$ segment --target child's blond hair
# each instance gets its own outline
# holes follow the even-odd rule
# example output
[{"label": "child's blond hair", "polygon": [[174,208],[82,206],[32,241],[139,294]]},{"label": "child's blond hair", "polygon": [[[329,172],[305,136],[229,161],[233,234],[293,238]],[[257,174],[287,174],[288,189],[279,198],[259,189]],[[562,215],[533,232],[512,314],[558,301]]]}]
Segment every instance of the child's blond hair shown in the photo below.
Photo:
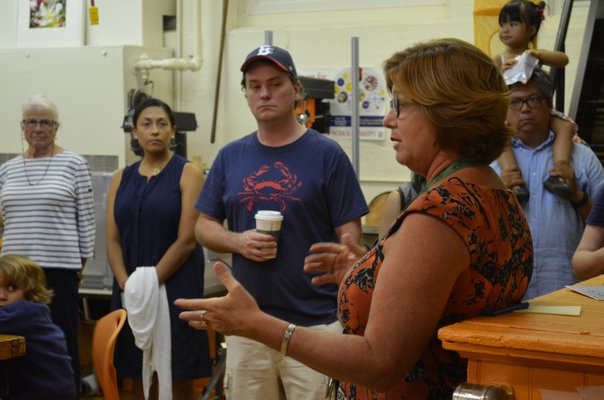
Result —
[{"label": "child's blond hair", "polygon": [[34,261],[27,257],[14,254],[8,254],[0,257],[0,274],[4,279],[5,284],[15,286],[23,291],[25,300],[46,304],[50,303],[52,296],[52,291],[46,288],[46,280],[44,271]]}]

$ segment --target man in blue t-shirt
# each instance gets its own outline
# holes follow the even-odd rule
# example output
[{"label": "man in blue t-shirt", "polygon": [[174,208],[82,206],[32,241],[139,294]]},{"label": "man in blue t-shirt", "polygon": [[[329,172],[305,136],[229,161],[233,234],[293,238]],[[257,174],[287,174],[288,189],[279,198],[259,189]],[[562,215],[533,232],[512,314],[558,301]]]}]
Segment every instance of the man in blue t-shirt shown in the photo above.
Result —
[{"label": "man in blue t-shirt", "polygon": [[[312,243],[338,241],[347,233],[347,239],[355,243],[361,243],[361,217],[369,211],[348,157],[338,144],[315,131],[304,127],[297,121],[294,109],[300,97],[301,87],[292,58],[286,50],[266,44],[249,53],[240,69],[243,73],[242,85],[249,107],[257,122],[257,131],[232,142],[221,149],[213,164],[195,207],[201,212],[196,227],[196,237],[201,244],[216,252],[233,254],[233,275],[254,297],[263,311],[297,325],[341,332],[336,315],[337,286],[333,284],[318,286],[311,282],[312,275],[303,271],[304,260]],[[324,399],[327,383],[327,377],[255,341],[235,336],[228,336],[225,387],[226,394],[230,399],[257,398],[275,399],[284,398]],[[279,211],[283,216],[279,239],[256,232],[255,213],[260,210]],[[222,225],[225,218],[228,222],[228,229]],[[271,259],[276,247],[277,255]]]}]

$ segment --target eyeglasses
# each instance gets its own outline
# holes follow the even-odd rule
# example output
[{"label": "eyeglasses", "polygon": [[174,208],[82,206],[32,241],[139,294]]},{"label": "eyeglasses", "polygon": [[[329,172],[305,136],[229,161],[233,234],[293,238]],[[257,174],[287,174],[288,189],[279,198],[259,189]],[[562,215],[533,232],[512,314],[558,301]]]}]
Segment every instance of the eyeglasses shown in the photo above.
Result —
[{"label": "eyeglasses", "polygon": [[509,108],[514,111],[517,111],[521,110],[523,105],[527,104],[529,108],[533,109],[539,107],[544,99],[543,96],[536,95],[532,95],[526,99],[516,98],[515,97],[511,98],[509,104]]},{"label": "eyeglasses", "polygon": [[413,101],[409,99],[402,100],[397,97],[393,97],[390,101],[390,109],[394,111],[396,115],[397,119],[400,115],[401,108],[402,108],[411,104],[413,104]]},{"label": "eyeglasses", "polygon": [[53,120],[44,119],[40,120],[32,119],[24,119],[26,120],[22,120],[22,125],[28,129],[35,129],[39,123],[39,125],[41,129],[49,129],[53,127],[57,124],[57,122]]}]

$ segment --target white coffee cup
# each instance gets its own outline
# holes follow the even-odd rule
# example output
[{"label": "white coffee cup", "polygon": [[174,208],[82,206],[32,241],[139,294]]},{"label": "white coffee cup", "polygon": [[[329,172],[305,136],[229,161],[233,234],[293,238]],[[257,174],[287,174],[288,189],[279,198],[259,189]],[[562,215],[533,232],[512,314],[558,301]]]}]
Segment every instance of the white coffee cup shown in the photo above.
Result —
[{"label": "white coffee cup", "polygon": [[[283,215],[279,211],[265,210],[260,210],[255,214],[256,224],[256,231],[260,233],[270,235],[277,241],[279,237]],[[268,259],[276,257],[276,248],[274,254],[270,257]]]}]

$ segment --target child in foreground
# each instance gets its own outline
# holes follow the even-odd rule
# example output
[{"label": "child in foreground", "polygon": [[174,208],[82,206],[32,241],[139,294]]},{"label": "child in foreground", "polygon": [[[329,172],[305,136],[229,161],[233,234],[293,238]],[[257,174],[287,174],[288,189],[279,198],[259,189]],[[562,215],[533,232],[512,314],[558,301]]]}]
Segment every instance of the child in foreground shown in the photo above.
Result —
[{"label": "child in foreground", "polygon": [[29,400],[33,399],[58,400],[75,400],[75,388],[73,382],[73,372],[70,358],[67,353],[64,334],[59,327],[51,322],[49,304],[53,293],[45,287],[46,280],[43,270],[32,260],[23,256],[8,254],[0,257],[0,334],[11,334],[25,337],[26,345],[26,355],[0,361],[0,400]]},{"label": "child in foreground", "polygon": [[[499,38],[506,47],[504,52],[494,57],[493,61],[500,70],[505,71],[515,65],[518,61],[519,56],[526,52],[538,59],[539,64],[557,68],[564,68],[568,63],[569,59],[564,52],[537,49],[536,40],[544,15],[545,3],[542,1],[536,4],[528,0],[512,0],[503,6],[499,15]],[[555,194],[565,198],[570,198],[571,191],[567,182],[557,176],[560,169],[570,166],[570,162],[573,140],[576,134],[576,125],[566,117],[553,109],[549,128],[555,133],[554,148],[554,166],[550,172],[550,176],[543,183],[546,189]],[[503,173],[515,173],[520,174],[512,149],[508,146],[503,152],[498,161]],[[510,106],[520,108],[527,107],[532,108],[532,104],[539,103],[544,100],[530,98],[519,101],[512,99]],[[527,187],[523,184],[511,187],[520,202],[526,200],[529,195]]]}]

